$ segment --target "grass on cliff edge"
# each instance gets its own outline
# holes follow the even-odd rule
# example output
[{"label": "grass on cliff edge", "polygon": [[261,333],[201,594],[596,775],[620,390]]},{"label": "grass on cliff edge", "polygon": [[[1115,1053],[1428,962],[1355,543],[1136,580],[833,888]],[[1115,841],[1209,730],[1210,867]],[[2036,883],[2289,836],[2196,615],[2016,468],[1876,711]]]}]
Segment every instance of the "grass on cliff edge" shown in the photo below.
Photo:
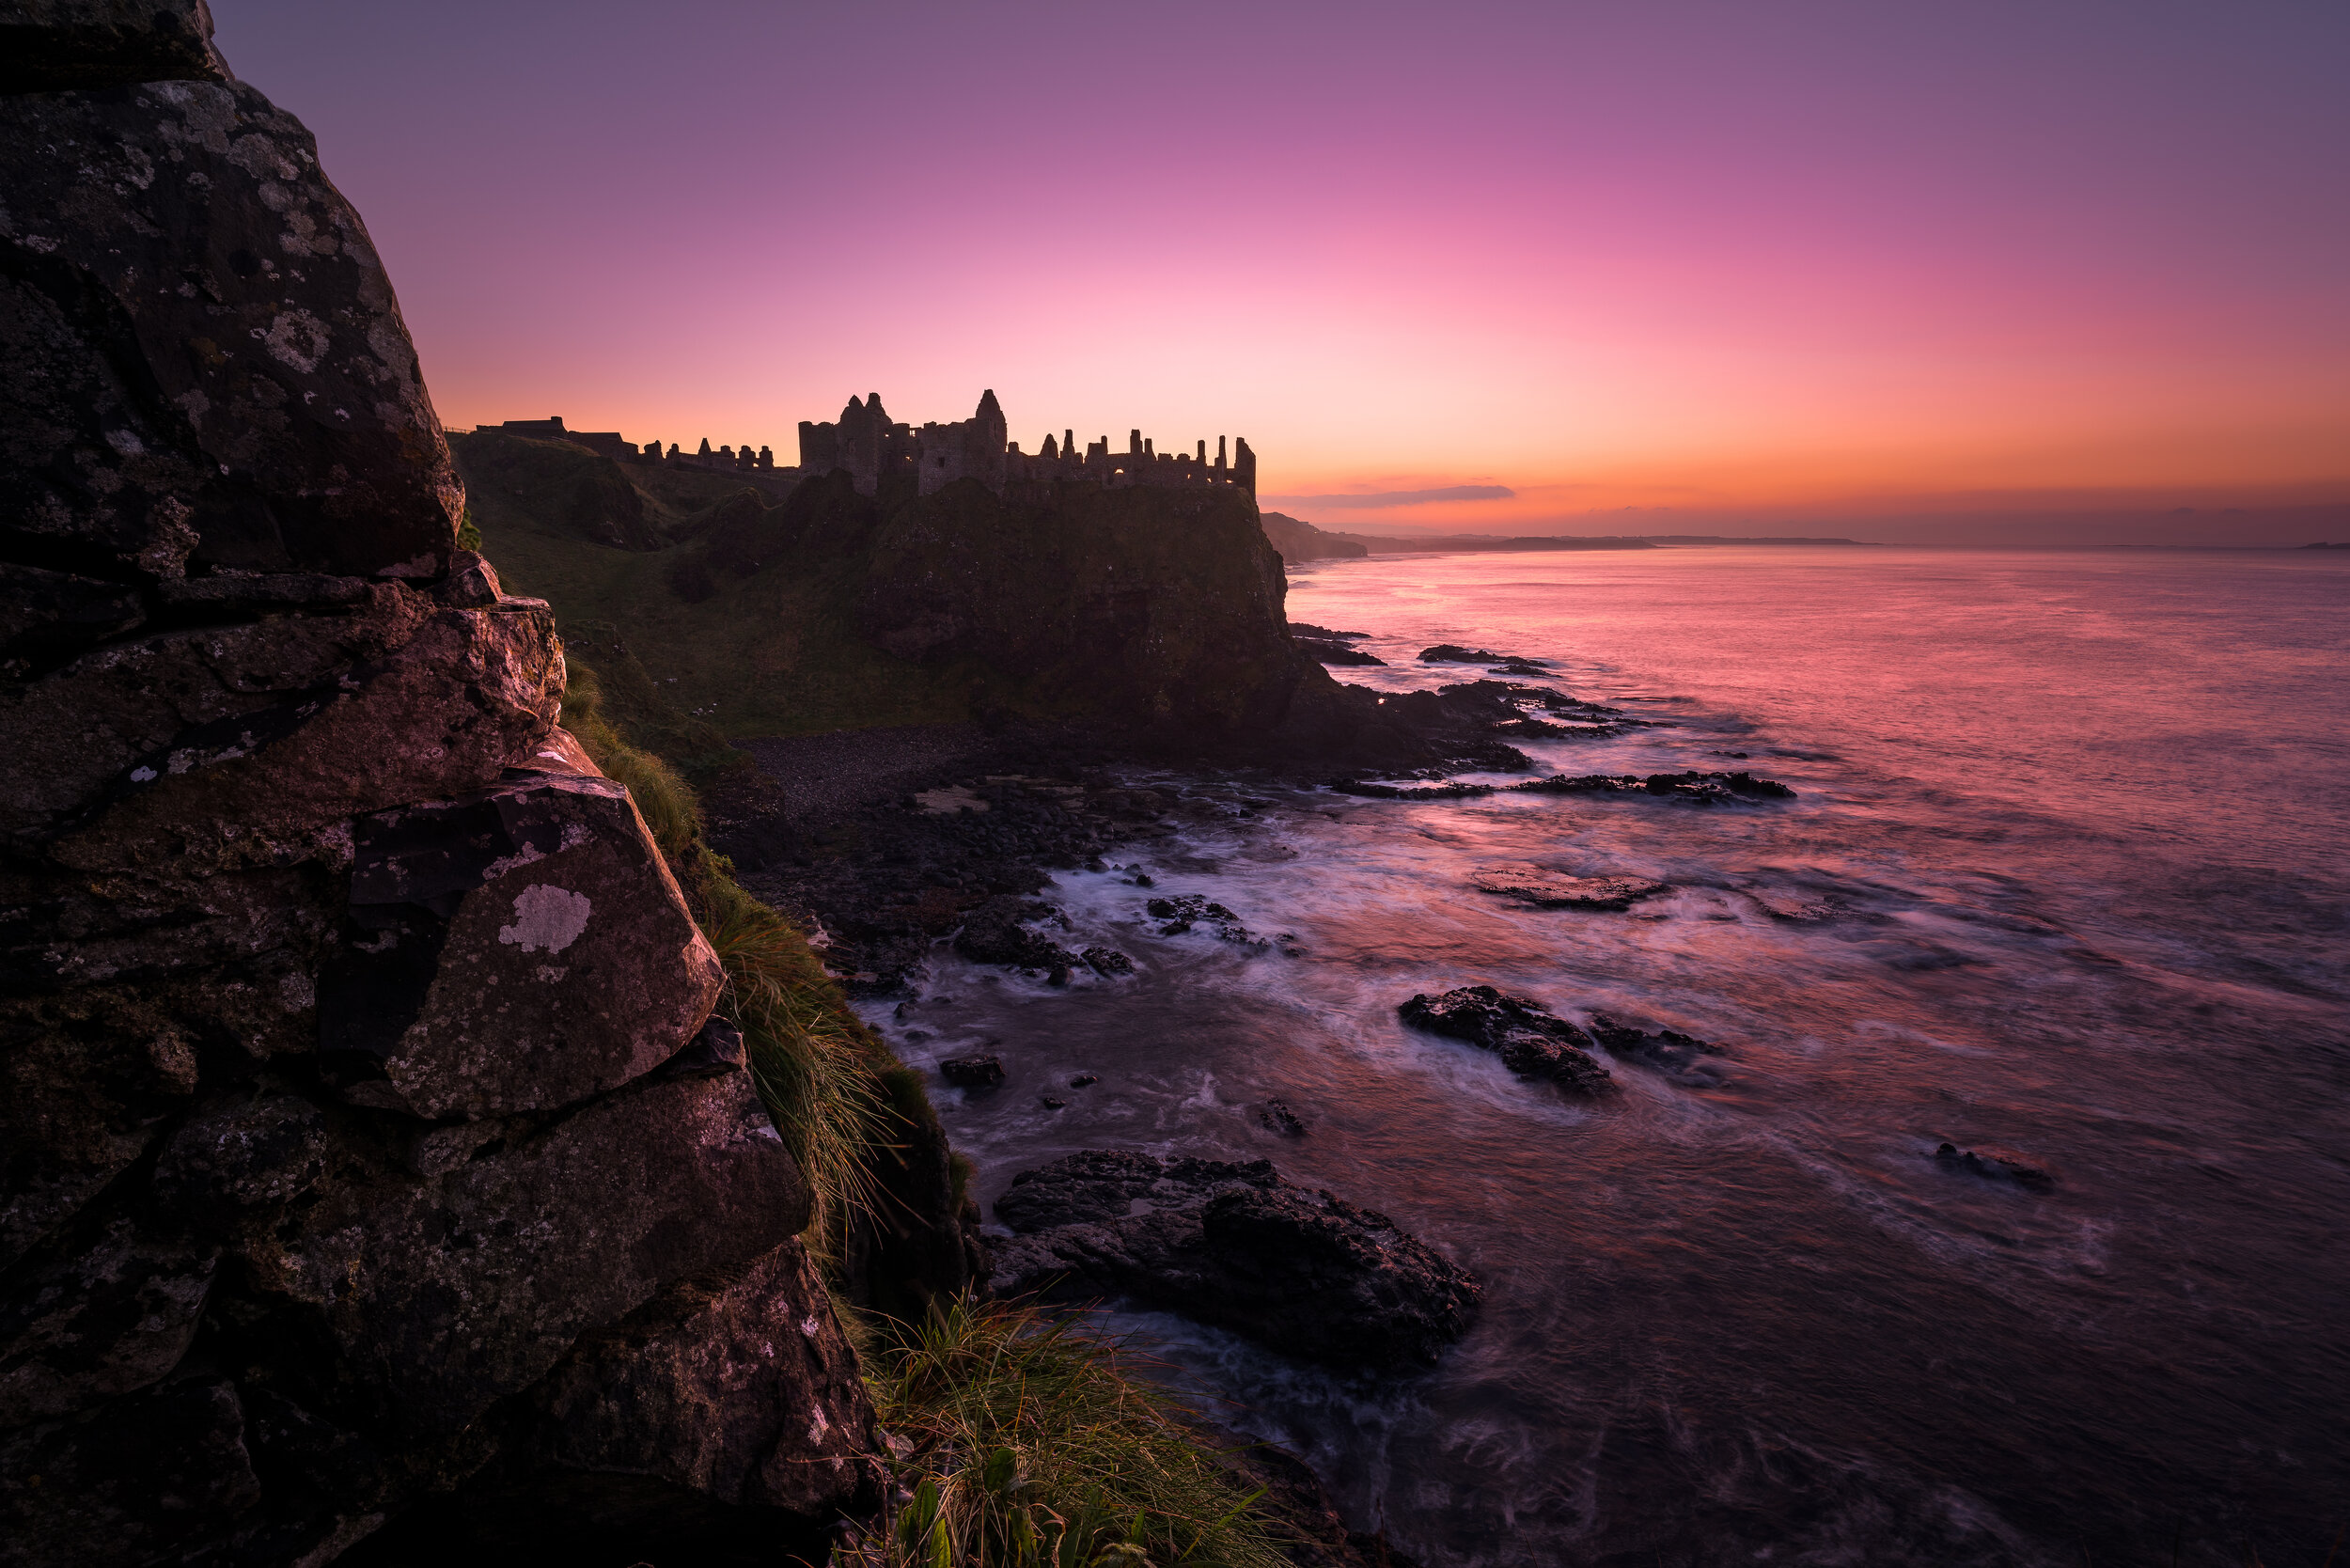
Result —
[{"label": "grass on cliff edge", "polygon": [[936,1311],[870,1356],[868,1374],[884,1424],[912,1447],[901,1465],[911,1497],[897,1506],[858,1544],[837,1552],[834,1560],[861,1568],[1142,1568],[1146,1564],[1206,1568],[1276,1568],[1290,1561],[1255,1505],[1259,1493],[1160,1394],[1124,1369],[1120,1345],[1016,1305],[965,1302]]},{"label": "grass on cliff edge", "polygon": [[[1243,1480],[1162,1394],[1125,1371],[1118,1345],[1017,1306],[967,1300],[937,1308],[921,1325],[850,1322],[883,1422],[914,1444],[894,1467],[913,1500],[890,1513],[863,1544],[835,1559],[863,1568],[1277,1568],[1286,1562]],[[633,741],[677,738],[634,718],[634,703],[611,703],[591,667],[572,660],[562,720],[606,775],[626,785],[728,974],[723,1008],[741,1029],[761,1095],[817,1197],[810,1248],[829,1262],[848,1215],[877,1201],[872,1168],[919,1083],[853,1012],[796,928],[734,883],[727,862],[705,845],[696,794],[672,764]]]},{"label": "grass on cliff edge", "polygon": [[809,1238],[819,1256],[834,1256],[849,1214],[870,1211],[879,1200],[874,1166],[894,1137],[890,1083],[904,1071],[882,1042],[853,1012],[797,929],[734,882],[728,863],[706,846],[695,792],[671,764],[623,738],[591,668],[573,661],[563,702],[563,721],[601,769],[628,789],[727,975],[720,1009],[744,1033],[747,1062],[779,1133],[798,1162],[816,1200]]}]

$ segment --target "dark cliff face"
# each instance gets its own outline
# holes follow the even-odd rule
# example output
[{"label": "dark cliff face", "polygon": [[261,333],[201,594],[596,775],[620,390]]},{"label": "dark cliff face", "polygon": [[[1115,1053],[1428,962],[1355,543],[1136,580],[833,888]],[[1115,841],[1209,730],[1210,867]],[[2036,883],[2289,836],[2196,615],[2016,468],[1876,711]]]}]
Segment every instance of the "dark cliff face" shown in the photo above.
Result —
[{"label": "dark cliff face", "polygon": [[[482,525],[519,581],[554,600],[571,623],[610,627],[682,706],[737,735],[1001,716],[1094,723],[1171,745],[1277,744],[1296,708],[1327,708],[1337,688],[1286,633],[1282,567],[1246,494],[1231,487],[1105,489],[1090,483],[1014,484],[1001,496],[971,479],[919,496],[909,484],[861,496],[845,470],[802,482],[781,501],[713,476],[690,475],[707,493],[672,494],[682,477],[668,468],[615,462],[581,447],[477,435],[455,444]],[[612,486],[634,485],[654,547],[623,540]],[[523,483],[525,447],[532,464],[561,472],[534,486]]]},{"label": "dark cliff face", "polygon": [[554,726],[565,672],[551,613],[454,544],[463,499],[385,274],[300,124],[213,70],[202,6],[38,3],[1,25],[0,346],[0,1529],[8,1564],[327,1561],[363,1539],[387,1561],[559,1516],[588,1562],[647,1543],[807,1542],[873,1489],[870,1415],[853,1358],[799,1246],[809,1196],[738,1062],[705,1039],[721,976],[633,803]]},{"label": "dark cliff face", "polygon": [[[974,658],[1027,685],[1040,704],[1183,732],[1267,731],[1279,723],[1298,684],[1319,671],[1298,658],[1285,630],[1281,562],[1262,538],[1252,501],[1237,490],[1105,489],[1085,483],[1023,487],[1001,498],[972,480],[873,514],[863,525],[864,577],[854,612],[866,638],[893,655],[927,666]],[[854,526],[855,498],[837,476],[796,492],[785,509],[786,525],[820,533]]]}]

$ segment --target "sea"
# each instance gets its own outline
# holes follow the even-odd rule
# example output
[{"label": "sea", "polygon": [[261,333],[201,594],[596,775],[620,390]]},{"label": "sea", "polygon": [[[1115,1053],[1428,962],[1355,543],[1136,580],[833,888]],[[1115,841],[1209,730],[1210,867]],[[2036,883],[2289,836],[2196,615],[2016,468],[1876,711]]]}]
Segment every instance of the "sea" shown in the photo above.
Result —
[{"label": "sea", "polygon": [[[2320,552],[2004,552],[1842,547],[1699,547],[1648,551],[1379,557],[1292,569],[1291,619],[1354,633],[1386,664],[1333,673],[1389,692],[1484,676],[1418,655],[1448,642],[1542,662],[1546,684],[1645,721],[1630,731],[1520,743],[1545,775],[1748,769],[1794,787],[1794,800],[1708,806],[1640,794],[1374,800],[1241,777],[1136,773],[1202,802],[1177,837],[1137,841],[1047,892],[1084,943],[1132,954],[1137,975],[1055,988],[936,952],[910,999],[871,1015],[917,1064],[995,1042],[1012,1080],[995,1091],[941,1090],[942,1113],[990,1203],[1019,1171],[1089,1147],[1274,1161],[1284,1175],[1384,1212],[1480,1278],[1484,1304],[1468,1335],[1432,1371],[1371,1375],[1309,1368],[1169,1315],[1112,1306],[1102,1314],[1230,1425],[1308,1458],[1354,1523],[1425,1564],[2323,1564],[2350,1518],[2350,560]],[[1611,1061],[1623,1093],[1591,1104],[1512,1075],[1494,1056],[1403,1027],[1399,1003],[1470,982],[1719,1044],[1711,1072],[1678,1078]],[[1494,863],[1664,881],[1668,891],[1618,912],[1534,908],[1471,886]],[[1157,933],[1148,897],[1210,896],[1265,942]],[[2006,1151],[2054,1179],[2037,1192],[1935,1159],[1941,1143]],[[1260,1114],[1275,1099],[1307,1125],[1286,1137]]]}]

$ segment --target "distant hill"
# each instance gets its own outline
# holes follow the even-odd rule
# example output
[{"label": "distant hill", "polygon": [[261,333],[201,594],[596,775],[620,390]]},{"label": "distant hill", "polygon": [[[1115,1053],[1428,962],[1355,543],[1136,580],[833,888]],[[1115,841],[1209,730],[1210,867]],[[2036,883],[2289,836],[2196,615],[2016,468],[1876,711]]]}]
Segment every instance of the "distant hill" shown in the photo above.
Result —
[{"label": "distant hill", "polygon": [[1503,537],[1481,535],[1374,536],[1346,533],[1329,537],[1362,546],[1370,554],[1449,552],[1636,550],[1655,548],[1654,544],[1645,540],[1618,536],[1543,536]]},{"label": "distant hill", "polygon": [[1349,537],[1330,533],[1303,521],[1279,512],[1264,511],[1259,517],[1265,536],[1285,562],[1292,563],[1325,558],[1358,558],[1370,553],[1367,545]]}]

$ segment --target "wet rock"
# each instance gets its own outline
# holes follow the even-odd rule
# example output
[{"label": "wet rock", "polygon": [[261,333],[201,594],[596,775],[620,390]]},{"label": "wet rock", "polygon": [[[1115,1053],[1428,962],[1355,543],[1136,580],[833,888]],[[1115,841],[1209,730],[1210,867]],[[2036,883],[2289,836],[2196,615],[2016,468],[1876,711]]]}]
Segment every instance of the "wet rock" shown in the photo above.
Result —
[{"label": "wet rock", "polygon": [[1070,1081],[1070,1088],[1076,1089],[1089,1087],[1100,1081],[1098,1074],[1085,1073],[1073,1076]]},{"label": "wet rock", "polygon": [[[314,140],[299,122],[242,83],[179,80],[0,98],[0,181],[10,194],[3,229],[17,258],[0,292],[0,328],[21,370],[0,387],[0,426],[15,433],[0,465],[0,544],[10,556],[127,583],[201,574],[210,568],[439,579],[447,566],[463,499],[384,268],[357,214],[319,171]],[[166,4],[130,24],[128,10],[55,5],[54,14],[84,23],[51,36],[125,26],[162,38],[152,15],[200,13]],[[122,70],[148,70],[126,50],[114,56]]]},{"label": "wet rock", "polygon": [[0,1437],[0,1537],[12,1563],[132,1566],[174,1560],[180,1549],[226,1532],[259,1500],[262,1489],[247,1449],[243,1410],[235,1385],[221,1379],[193,1379],[149,1389],[63,1419],[24,1427]]},{"label": "wet rock", "polygon": [[1794,798],[1795,792],[1785,784],[1743,771],[1736,773],[1711,773],[1693,771],[1677,774],[1557,776],[1508,787],[1518,792],[1556,793],[1646,793],[1707,805],[1776,798]]},{"label": "wet rock", "polygon": [[1259,1118],[1261,1124],[1270,1131],[1292,1137],[1303,1137],[1307,1131],[1307,1125],[1293,1111],[1285,1101],[1277,1099],[1266,1102],[1260,1111]]},{"label": "wet rock", "polygon": [[1650,1032],[1604,1013],[1593,1013],[1588,1027],[1592,1038],[1619,1059],[1683,1078],[1706,1083],[1717,1082],[1720,1075],[1716,1062],[1729,1053],[1724,1047],[1669,1028]]},{"label": "wet rock", "polygon": [[1144,908],[1151,917],[1164,922],[1159,928],[1160,935],[1176,935],[1189,933],[1201,923],[1210,924],[1220,940],[1245,945],[1263,946],[1262,940],[1247,929],[1230,909],[1200,895],[1183,895],[1150,899]]},{"label": "wet rock", "polygon": [[1287,622],[1293,638],[1349,641],[1368,638],[1372,635],[1365,632],[1333,630],[1308,623],[1292,620]]},{"label": "wet rock", "polygon": [[1293,639],[1299,650],[1322,664],[1351,666],[1386,666],[1386,661],[1343,641],[1299,636]]},{"label": "wet rock", "polygon": [[991,1054],[942,1059],[938,1066],[941,1077],[951,1086],[967,1089],[994,1088],[1006,1081],[1007,1074],[1000,1058]]},{"label": "wet rock", "polygon": [[1610,1074],[1588,1053],[1591,1041],[1579,1027],[1533,1000],[1507,995],[1487,984],[1457,988],[1438,996],[1418,994],[1398,1009],[1405,1024],[1469,1043],[1497,1054],[1513,1074],[1552,1081],[1570,1092],[1588,1097],[1612,1091],[1616,1087]]},{"label": "wet rock", "polygon": [[1937,1165],[1947,1170],[1968,1174],[2039,1193],[2053,1191],[2057,1184],[2052,1174],[2013,1152],[1986,1147],[1979,1150],[1961,1150],[1947,1140],[1939,1145],[1933,1157]]},{"label": "wet rock", "polygon": [[1098,946],[1085,948],[1081,955],[1083,962],[1097,974],[1105,979],[1133,974],[1136,967],[1131,958],[1120,951]]},{"label": "wet rock", "polygon": [[1241,1164],[1093,1150],[1019,1175],[995,1206],[998,1216],[1020,1235],[995,1247],[991,1288],[1000,1294],[1118,1294],[1230,1328],[1298,1357],[1349,1366],[1399,1367],[1432,1364],[1464,1332],[1480,1298],[1476,1280],[1380,1215],[1287,1183],[1267,1161]]},{"label": "wet rock", "polygon": [[14,1274],[0,1306],[0,1430],[62,1415],[156,1384],[177,1368],[194,1338],[213,1279],[216,1250],[194,1242],[147,1231],[127,1219],[118,1219],[88,1244]]},{"label": "wet rock", "polygon": [[1497,654],[1489,651],[1469,649],[1461,645],[1442,644],[1422,650],[1418,656],[1420,661],[1426,663],[1469,663],[1491,664],[1510,659],[1513,656]]},{"label": "wet rock", "polygon": [[253,1282],[289,1332],[328,1350],[342,1399],[405,1440],[446,1436],[545,1375],[586,1330],[619,1323],[675,1281],[760,1259],[807,1223],[810,1195],[744,1073],[633,1086],[535,1132],[527,1121],[436,1129],[465,1138],[437,1161],[411,1160],[435,1175],[358,1168],[322,1182],[287,1222],[239,1244]]},{"label": "wet rock", "polygon": [[1064,1099],[1050,1095],[1042,1097],[1041,1102],[1043,1107],[1049,1110],[1056,1110],[1066,1108],[1068,1102]]},{"label": "wet rock", "polygon": [[1634,902],[1665,891],[1665,884],[1650,879],[1624,876],[1574,877],[1522,865],[1499,865],[1475,869],[1470,881],[1479,890],[1510,897],[1538,907],[1622,911]]},{"label": "wet rock", "polygon": [[1496,786],[1482,784],[1454,783],[1428,786],[1402,786],[1354,780],[1336,780],[1327,785],[1331,791],[1361,798],[1420,801],[1425,800],[1476,798],[1496,792]]},{"label": "wet rock", "polygon": [[967,914],[954,943],[957,952],[976,962],[1047,971],[1071,968],[1077,957],[1034,930],[1026,922],[1052,917],[1052,907],[1009,894],[990,897]]},{"label": "wet rock", "polygon": [[473,795],[376,814],[355,823],[350,913],[343,948],[320,980],[321,1068],[352,1102],[429,1118],[497,1116],[565,1105],[622,1085],[669,1060],[708,1018],[724,977],[624,787],[607,779],[537,772]]}]

